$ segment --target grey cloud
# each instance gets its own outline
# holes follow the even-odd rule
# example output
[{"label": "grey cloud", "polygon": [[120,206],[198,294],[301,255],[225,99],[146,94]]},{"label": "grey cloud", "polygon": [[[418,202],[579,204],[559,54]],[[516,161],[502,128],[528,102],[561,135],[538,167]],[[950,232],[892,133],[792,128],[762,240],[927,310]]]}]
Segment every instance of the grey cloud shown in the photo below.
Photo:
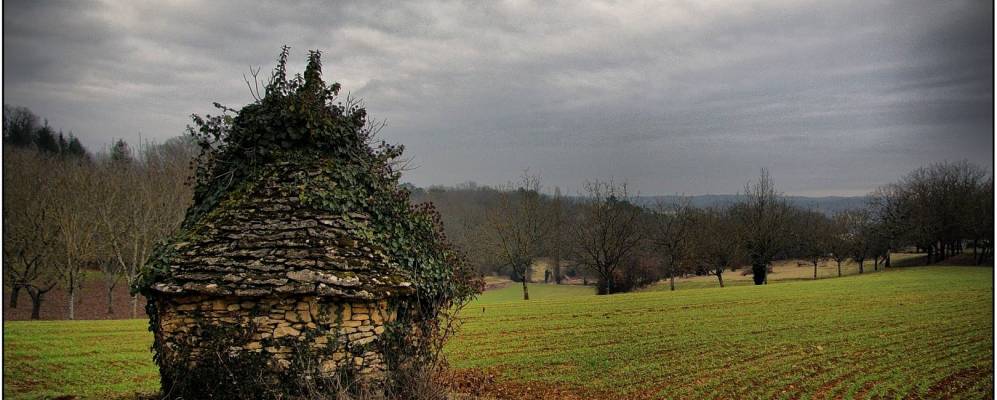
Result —
[{"label": "grey cloud", "polygon": [[181,133],[191,113],[209,112],[212,100],[236,107],[251,100],[241,76],[251,66],[271,67],[281,44],[292,45],[292,69],[301,69],[306,49],[322,49],[328,76],[367,101],[371,114],[388,120],[384,138],[405,144],[416,168],[404,177],[418,185],[450,184],[471,180],[495,185],[515,178],[525,167],[544,176],[548,186],[575,188],[590,178],[629,179],[643,193],[734,193],[762,167],[770,168],[780,188],[788,193],[863,193],[927,162],[967,158],[989,167],[993,145],[992,3],[973,1],[772,1],[756,2],[694,1],[650,2],[488,2],[479,4],[437,1],[340,3],[313,1],[252,4],[230,1],[203,3],[123,2],[6,2],[4,18],[4,102],[29,106],[59,128],[75,131],[91,149],[118,137],[162,140]]}]

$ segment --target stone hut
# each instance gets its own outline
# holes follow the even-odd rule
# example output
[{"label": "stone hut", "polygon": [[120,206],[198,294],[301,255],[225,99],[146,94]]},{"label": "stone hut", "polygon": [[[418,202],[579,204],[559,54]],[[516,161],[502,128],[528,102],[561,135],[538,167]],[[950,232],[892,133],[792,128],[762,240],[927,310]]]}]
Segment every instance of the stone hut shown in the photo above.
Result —
[{"label": "stone hut", "polygon": [[302,354],[301,347],[314,350],[305,361],[317,364],[319,373],[330,376],[348,369],[366,378],[377,378],[385,369],[382,355],[374,344],[385,331],[385,325],[397,317],[390,302],[411,292],[411,282],[380,248],[364,239],[356,228],[364,226],[369,216],[355,212],[338,215],[306,206],[295,196],[281,196],[281,190],[291,181],[302,192],[321,189],[310,184],[322,182],[322,165],[302,165],[286,162],[272,166],[266,176],[254,181],[252,187],[226,199],[187,233],[188,240],[172,244],[171,256],[161,261],[170,268],[162,279],[150,286],[147,296],[155,306],[156,325],[153,332],[163,351],[162,359],[197,363],[204,355],[198,347],[199,334],[225,326],[243,328],[244,341],[230,344],[225,351],[257,353],[266,364],[276,372],[288,369]]},{"label": "stone hut", "polygon": [[388,380],[396,368],[418,368],[435,357],[431,340],[436,334],[438,315],[479,292],[480,283],[443,235],[438,216],[430,205],[412,206],[392,161],[401,155],[401,147],[374,143],[364,110],[355,103],[337,103],[339,85],[322,83],[319,53],[311,51],[305,73],[289,80],[284,73],[287,51],[285,47],[264,97],[228,117],[195,117],[192,132],[203,150],[195,174],[194,200],[179,231],[155,249],[133,289],[146,296],[155,361],[159,365],[163,395],[168,398],[317,398],[305,392],[330,388],[328,382],[346,382],[349,386],[376,387],[379,381],[401,388],[401,382]]}]

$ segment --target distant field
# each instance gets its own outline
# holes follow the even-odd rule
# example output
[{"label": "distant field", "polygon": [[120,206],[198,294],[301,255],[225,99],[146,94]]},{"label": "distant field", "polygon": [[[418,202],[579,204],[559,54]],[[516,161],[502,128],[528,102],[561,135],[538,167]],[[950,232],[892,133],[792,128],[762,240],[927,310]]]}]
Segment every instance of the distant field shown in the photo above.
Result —
[{"label": "distant field", "polygon": [[[671,292],[660,291],[595,297],[591,287],[530,285],[531,301],[522,302],[520,285],[487,292],[463,311],[467,322],[446,349],[456,374],[482,378],[485,395],[503,398],[867,398],[986,398],[993,385],[993,348],[992,268],[962,267],[918,267],[837,279]],[[48,398],[73,394],[85,398],[125,398],[157,390],[158,377],[148,349],[151,339],[144,320],[80,321],[8,322],[4,323],[4,395],[10,398]]]},{"label": "distant field", "polygon": [[[569,300],[573,298],[583,298],[595,296],[595,286],[565,285],[543,284],[528,284],[528,289],[531,301],[534,300],[540,301],[547,300]],[[486,305],[509,302],[522,301],[523,296],[522,283],[515,282],[501,289],[491,290],[482,293],[475,302],[468,306]]]},{"label": "distant field", "polygon": [[[772,267],[773,271],[768,276],[769,283],[780,283],[788,281],[813,280],[813,267],[811,263],[801,267],[796,260],[792,261],[778,261],[773,263]],[[676,290],[710,288],[719,287],[718,278],[713,275],[708,276],[693,276],[676,279]],[[753,285],[752,276],[742,274],[745,270],[741,269],[736,271],[726,271],[723,276],[725,286]],[[829,259],[818,263],[817,279],[838,278],[837,263]],[[893,265],[905,265],[924,257],[920,254],[895,253],[891,256]],[[859,274],[859,264],[851,260],[842,261],[841,271],[843,276]],[[671,290],[667,279],[642,290],[648,291]],[[866,261],[864,269],[866,273],[874,272],[873,261]]]}]

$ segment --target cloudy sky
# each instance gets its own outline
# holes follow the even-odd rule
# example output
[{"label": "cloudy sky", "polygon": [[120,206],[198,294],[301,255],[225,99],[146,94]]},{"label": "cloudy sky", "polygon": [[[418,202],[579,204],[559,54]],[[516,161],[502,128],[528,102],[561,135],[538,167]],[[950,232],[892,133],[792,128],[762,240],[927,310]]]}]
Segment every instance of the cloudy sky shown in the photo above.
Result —
[{"label": "cloudy sky", "polygon": [[235,107],[253,100],[241,76],[252,66],[270,70],[282,44],[292,46],[292,70],[301,70],[307,49],[322,49],[327,79],[364,98],[371,114],[388,122],[383,138],[406,146],[414,168],[404,178],[420,186],[466,182],[500,184],[515,179],[526,169],[542,176],[546,186],[575,192],[587,178],[626,180],[643,194],[735,193],[762,168],[768,168],[782,192],[807,195],[860,195],[919,166],[935,161],[969,159],[993,170],[993,3],[989,1],[803,1],[531,2],[289,2],[256,5],[240,1],[3,1],[3,102],[29,107],[59,129],[75,132],[91,150],[99,150],[114,138],[163,140],[182,133],[191,113],[213,112],[212,101]]}]

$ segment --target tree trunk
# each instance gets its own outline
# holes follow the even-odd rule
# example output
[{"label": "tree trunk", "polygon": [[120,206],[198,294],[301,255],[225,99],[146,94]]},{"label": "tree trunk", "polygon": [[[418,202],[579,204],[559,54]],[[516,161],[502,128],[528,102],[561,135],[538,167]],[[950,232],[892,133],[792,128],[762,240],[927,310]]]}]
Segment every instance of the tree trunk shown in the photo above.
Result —
[{"label": "tree trunk", "polygon": [[11,295],[9,303],[10,308],[15,309],[17,308],[18,302],[19,293],[21,289],[21,287],[18,283],[12,286]]},{"label": "tree trunk", "polygon": [[131,295],[131,318],[133,319],[137,318],[137,309],[138,299],[137,295]]},{"label": "tree trunk", "polygon": [[670,289],[671,291],[675,291],[675,280],[674,273],[670,273]]},{"label": "tree trunk", "polygon": [[597,292],[599,294],[605,295],[612,294],[614,289],[614,284],[612,274],[611,272],[608,276],[602,277],[597,284],[599,288]]},{"label": "tree trunk", "polygon": [[753,280],[755,285],[761,285],[765,283],[767,279],[766,278],[767,266],[764,264],[760,264],[756,263],[752,265]]},{"label": "tree trunk", "polygon": [[886,252],[884,263],[884,269],[886,269],[890,267],[891,261],[891,255],[889,251]]},{"label": "tree trunk", "polygon": [[859,265],[859,273],[862,274],[864,273],[864,259],[860,259],[859,261],[858,259]]},{"label": "tree trunk", "polygon": [[874,271],[877,271],[878,273],[879,260],[880,262],[880,256],[876,255],[875,257],[874,255]]},{"label": "tree trunk", "polygon": [[553,271],[555,284],[561,284],[562,280],[561,276],[561,272],[560,259],[559,252],[555,252],[554,260],[554,264]]},{"label": "tree trunk", "polygon": [[838,277],[842,277],[841,262],[840,260],[836,260],[837,263],[837,267]]},{"label": "tree trunk", "polygon": [[716,275],[718,279],[720,288],[723,288],[724,286],[723,278],[722,276],[723,272],[723,268],[718,268],[716,271]]},{"label": "tree trunk", "polygon": [[32,305],[31,320],[40,320],[40,309],[42,304],[44,293],[39,291],[33,291],[29,290],[29,295],[32,301]]},{"label": "tree trunk", "polygon": [[527,281],[524,273],[522,281],[523,289],[523,300],[529,300],[529,297],[527,285]]},{"label": "tree trunk", "polygon": [[76,290],[75,285],[71,284],[69,290],[68,320],[75,320],[75,310],[76,294]]},{"label": "tree trunk", "polygon": [[813,279],[816,280],[818,279],[818,262],[815,260],[813,263],[814,270],[813,271]]},{"label": "tree trunk", "polygon": [[112,315],[114,314],[113,303],[113,285],[112,287],[108,289],[106,293],[107,295],[107,315]]}]

